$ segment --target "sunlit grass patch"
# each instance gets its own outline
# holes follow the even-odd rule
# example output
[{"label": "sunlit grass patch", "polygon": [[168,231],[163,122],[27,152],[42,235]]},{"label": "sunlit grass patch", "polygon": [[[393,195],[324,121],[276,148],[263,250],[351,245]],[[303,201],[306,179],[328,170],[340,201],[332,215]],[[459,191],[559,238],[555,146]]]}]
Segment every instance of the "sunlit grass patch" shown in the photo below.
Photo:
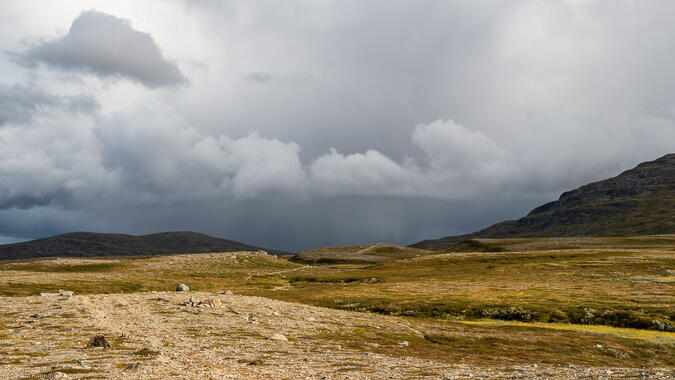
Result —
[{"label": "sunlit grass patch", "polygon": [[675,333],[662,331],[614,327],[603,325],[589,325],[569,324],[530,322],[491,320],[459,320],[460,323],[472,325],[495,326],[517,326],[530,328],[534,327],[539,328],[557,330],[585,332],[596,334],[609,334],[627,338],[675,345]]}]

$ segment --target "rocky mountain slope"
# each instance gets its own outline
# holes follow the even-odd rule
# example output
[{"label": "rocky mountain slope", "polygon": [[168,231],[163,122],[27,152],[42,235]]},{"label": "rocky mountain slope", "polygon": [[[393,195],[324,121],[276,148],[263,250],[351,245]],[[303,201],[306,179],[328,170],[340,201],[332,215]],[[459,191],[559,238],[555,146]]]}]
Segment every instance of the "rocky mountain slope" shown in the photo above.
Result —
[{"label": "rocky mountain slope", "polygon": [[601,181],[588,184],[577,189],[563,193],[558,200],[547,203],[534,209],[526,216],[517,220],[502,222],[477,232],[460,236],[451,236],[440,239],[422,241],[411,246],[426,249],[445,249],[464,240],[475,238],[544,237],[597,236],[620,236],[666,234],[675,233],[675,154],[669,154],[656,160],[644,163],[615,177]]},{"label": "rocky mountain slope", "polygon": [[[218,238],[194,232],[168,232],[137,236],[133,235],[97,233],[85,232],[73,232],[27,242],[0,245],[0,260],[22,259],[42,257],[89,257],[112,256],[152,255],[161,254],[194,253],[249,251],[255,251],[261,248],[230,240]],[[274,254],[287,254],[286,252],[274,250],[265,250]]]}]

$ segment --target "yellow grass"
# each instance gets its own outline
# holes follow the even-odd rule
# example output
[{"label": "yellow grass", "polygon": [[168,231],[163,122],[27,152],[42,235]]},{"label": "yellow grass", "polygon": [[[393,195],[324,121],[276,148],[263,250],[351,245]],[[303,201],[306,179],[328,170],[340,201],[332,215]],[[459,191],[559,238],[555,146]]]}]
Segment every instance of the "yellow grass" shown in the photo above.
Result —
[{"label": "yellow grass", "polygon": [[460,323],[471,325],[494,326],[511,326],[534,327],[557,330],[585,332],[600,334],[609,334],[626,338],[669,344],[675,345],[675,333],[671,332],[637,329],[613,327],[604,325],[589,325],[567,324],[549,323],[533,322],[529,323],[516,321],[480,320],[465,321],[459,320]]}]

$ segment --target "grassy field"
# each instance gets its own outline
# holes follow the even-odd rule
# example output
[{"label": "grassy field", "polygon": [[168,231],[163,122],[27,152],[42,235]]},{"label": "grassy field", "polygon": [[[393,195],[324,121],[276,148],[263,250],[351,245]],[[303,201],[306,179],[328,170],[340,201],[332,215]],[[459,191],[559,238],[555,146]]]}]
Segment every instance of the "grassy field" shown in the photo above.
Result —
[{"label": "grassy field", "polygon": [[[675,346],[674,320],[675,316],[675,236],[635,238],[619,238],[478,240],[480,250],[497,252],[411,252],[388,248],[371,249],[369,255],[382,255],[387,261],[369,263],[353,262],[306,265],[264,254],[236,253],[101,259],[55,259],[0,263],[0,295],[20,296],[65,289],[79,293],[120,293],[174,290],[177,283],[186,283],[192,290],[213,291],[230,290],[237,294],[251,295],[332,308],[399,316],[422,323],[433,323],[423,337],[408,337],[429,350],[428,355],[438,352],[465,352],[480,347],[485,357],[498,357],[495,346],[520,351],[526,357],[538,355],[556,363],[554,348],[547,348],[546,337],[554,337],[572,354],[580,341],[597,343],[608,349],[595,351],[588,361],[608,365],[619,360],[636,365],[657,357],[660,364],[673,365],[672,359],[667,359]],[[332,337],[349,345],[388,339],[385,335],[368,331],[364,336],[352,335]],[[448,333],[443,325],[454,331],[461,330],[463,334]],[[363,246],[351,252],[359,252],[369,247]],[[331,247],[325,252],[340,252]]]}]

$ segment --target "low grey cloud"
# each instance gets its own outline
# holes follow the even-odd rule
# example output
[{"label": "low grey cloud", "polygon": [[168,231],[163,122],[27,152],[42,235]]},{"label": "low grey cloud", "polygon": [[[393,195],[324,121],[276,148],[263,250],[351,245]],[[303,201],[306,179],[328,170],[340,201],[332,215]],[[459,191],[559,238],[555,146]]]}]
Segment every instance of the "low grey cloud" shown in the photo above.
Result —
[{"label": "low grey cloud", "polygon": [[44,90],[36,86],[20,85],[7,85],[0,83],[0,126],[7,124],[24,124],[29,122],[37,115],[47,110],[56,108],[75,113],[90,113],[97,109],[98,104],[93,97],[84,95],[66,96],[61,96],[48,93]]},{"label": "low grey cloud", "polygon": [[137,81],[151,88],[184,84],[188,81],[183,75],[176,64],[166,59],[150,34],[133,29],[130,21],[97,11],[84,11],[73,22],[67,34],[61,37],[31,44],[25,51],[13,54],[17,62],[29,67],[43,63],[62,70],[90,72],[102,77],[122,77]]}]

